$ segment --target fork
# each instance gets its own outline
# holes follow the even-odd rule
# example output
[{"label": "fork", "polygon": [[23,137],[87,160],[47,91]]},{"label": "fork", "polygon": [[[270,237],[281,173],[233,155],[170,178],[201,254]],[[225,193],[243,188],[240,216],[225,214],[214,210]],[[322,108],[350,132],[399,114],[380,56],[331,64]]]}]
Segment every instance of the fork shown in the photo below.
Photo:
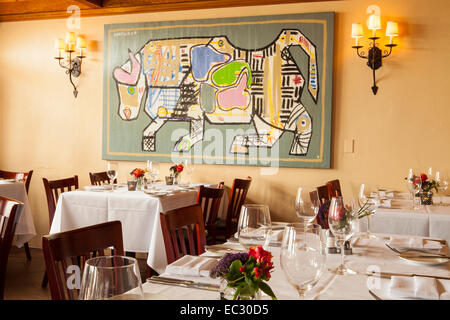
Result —
[{"label": "fork", "polygon": [[414,252],[418,252],[430,254],[438,256],[445,256],[445,254],[431,251],[430,250],[422,249],[409,249],[401,251],[397,249],[392,247],[388,244],[386,243],[385,245],[390,249],[396,253],[401,254],[412,251]]}]

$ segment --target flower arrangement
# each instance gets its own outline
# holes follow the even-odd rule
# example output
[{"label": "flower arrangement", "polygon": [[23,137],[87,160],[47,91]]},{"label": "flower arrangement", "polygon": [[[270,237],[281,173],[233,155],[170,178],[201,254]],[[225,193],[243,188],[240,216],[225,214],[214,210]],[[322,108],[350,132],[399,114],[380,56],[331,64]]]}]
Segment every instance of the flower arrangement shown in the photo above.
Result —
[{"label": "flower arrangement", "polygon": [[248,300],[254,298],[260,290],[270,296],[275,301],[276,297],[269,285],[264,281],[269,281],[271,277],[270,273],[273,268],[272,254],[264,249],[260,246],[250,248],[248,253],[243,252],[237,253],[227,253],[210,271],[211,278],[223,278],[227,283],[226,288],[230,288],[234,289],[233,300]]},{"label": "flower arrangement", "polygon": [[[355,210],[355,209],[348,205],[345,205],[339,212],[340,215],[339,220],[341,220],[344,214],[348,217],[346,218],[356,217],[359,219],[363,218],[369,215],[374,214],[375,210],[373,209],[369,200],[366,200],[365,203]],[[319,210],[317,216],[317,223],[324,229],[329,229],[328,217],[331,200],[326,200],[320,205]]]},{"label": "flower arrangement", "polygon": [[421,187],[421,191],[424,192],[433,192],[433,188],[437,193],[439,185],[437,181],[436,183],[436,180],[432,179],[428,179],[428,177],[426,174],[422,173],[420,175],[422,183]]},{"label": "flower arrangement", "polygon": [[170,170],[172,176],[176,177],[183,171],[184,167],[184,165],[180,163],[181,164],[176,164],[172,166],[171,166],[169,170]]},{"label": "flower arrangement", "polygon": [[130,176],[131,174],[136,180],[140,178],[144,177],[144,176],[146,172],[147,171],[139,168],[136,168],[130,172]]}]

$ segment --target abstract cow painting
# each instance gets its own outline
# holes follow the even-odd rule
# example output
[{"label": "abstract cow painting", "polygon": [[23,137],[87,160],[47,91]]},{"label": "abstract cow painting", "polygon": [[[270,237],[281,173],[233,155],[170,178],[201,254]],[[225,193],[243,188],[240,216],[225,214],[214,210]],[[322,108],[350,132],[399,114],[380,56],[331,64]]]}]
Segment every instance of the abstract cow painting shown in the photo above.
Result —
[{"label": "abstract cow painting", "polygon": [[[163,27],[159,24],[111,25],[105,26],[105,42],[108,46],[105,55],[106,96],[103,158],[128,160],[145,159],[172,162],[175,157],[189,157],[199,164],[205,159],[215,159],[215,163],[292,166],[299,167],[329,167],[331,99],[331,82],[333,13],[236,18],[193,21]],[[176,136],[177,128],[185,128]],[[212,150],[214,154],[205,154],[205,150]],[[215,142],[214,149],[207,146]],[[211,141],[211,131],[216,141]]]}]

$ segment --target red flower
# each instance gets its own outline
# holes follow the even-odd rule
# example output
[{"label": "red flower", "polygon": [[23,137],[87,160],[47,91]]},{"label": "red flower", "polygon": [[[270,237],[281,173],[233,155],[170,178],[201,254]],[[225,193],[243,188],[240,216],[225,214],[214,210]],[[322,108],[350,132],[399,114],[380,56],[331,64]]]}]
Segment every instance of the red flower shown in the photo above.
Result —
[{"label": "red flower", "polygon": [[179,173],[182,172],[184,167],[183,164],[180,164],[176,166],[177,173],[178,171]]},{"label": "red flower", "polygon": [[261,270],[257,267],[254,267],[255,276],[256,278],[260,278],[261,274]]},{"label": "red flower", "polygon": [[253,270],[256,278],[261,278],[264,280],[270,280],[270,270],[273,269],[272,254],[269,252],[264,250],[261,245],[257,247],[253,247],[249,249],[249,257],[253,257],[256,261],[256,265]]},{"label": "red flower", "polygon": [[422,183],[426,181],[427,181],[428,178],[426,174],[422,173],[421,172],[420,177],[422,181]]}]

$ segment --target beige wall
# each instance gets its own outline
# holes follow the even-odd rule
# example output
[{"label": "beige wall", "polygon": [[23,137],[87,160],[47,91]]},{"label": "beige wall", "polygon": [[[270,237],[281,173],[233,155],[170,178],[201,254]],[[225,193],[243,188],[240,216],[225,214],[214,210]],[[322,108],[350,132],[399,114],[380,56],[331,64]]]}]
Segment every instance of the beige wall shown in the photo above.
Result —
[{"label": "beige wall", "polygon": [[[332,152],[332,169],[305,169],[281,168],[275,176],[262,176],[257,167],[203,165],[195,168],[194,179],[199,181],[231,183],[233,178],[250,175],[254,178],[249,195],[251,201],[269,204],[275,220],[296,220],[293,205],[296,188],[300,185],[318,185],[330,179],[340,178],[345,194],[350,194],[361,183],[376,183],[384,187],[406,190],[402,180],[410,166],[424,170],[431,166],[450,173],[450,149],[447,144],[450,133],[450,92],[449,87],[450,53],[450,0],[380,0],[376,1],[355,0],[307,4],[297,4],[240,8],[100,17],[82,19],[80,33],[85,35],[89,42],[88,58],[83,63],[83,72],[79,80],[79,96],[75,100],[67,76],[54,60],[54,38],[65,36],[66,20],[58,20],[0,23],[0,168],[7,170],[35,170],[29,194],[38,235],[32,242],[31,246],[40,246],[40,235],[48,233],[48,214],[41,177],[56,179],[78,174],[82,186],[89,184],[87,172],[105,169],[105,161],[101,160],[102,140],[102,112],[103,24],[166,20],[330,11],[336,11],[333,92]],[[356,57],[350,36],[351,22],[364,22],[367,18],[366,9],[369,4],[380,5],[383,25],[389,18],[400,22],[399,46],[377,73],[380,89],[375,97],[371,92],[371,72],[363,60]],[[119,180],[124,181],[130,169],[141,164],[133,162],[121,162]],[[344,153],[344,139],[355,139],[355,153]],[[162,172],[167,169],[169,165],[162,165]]]}]

